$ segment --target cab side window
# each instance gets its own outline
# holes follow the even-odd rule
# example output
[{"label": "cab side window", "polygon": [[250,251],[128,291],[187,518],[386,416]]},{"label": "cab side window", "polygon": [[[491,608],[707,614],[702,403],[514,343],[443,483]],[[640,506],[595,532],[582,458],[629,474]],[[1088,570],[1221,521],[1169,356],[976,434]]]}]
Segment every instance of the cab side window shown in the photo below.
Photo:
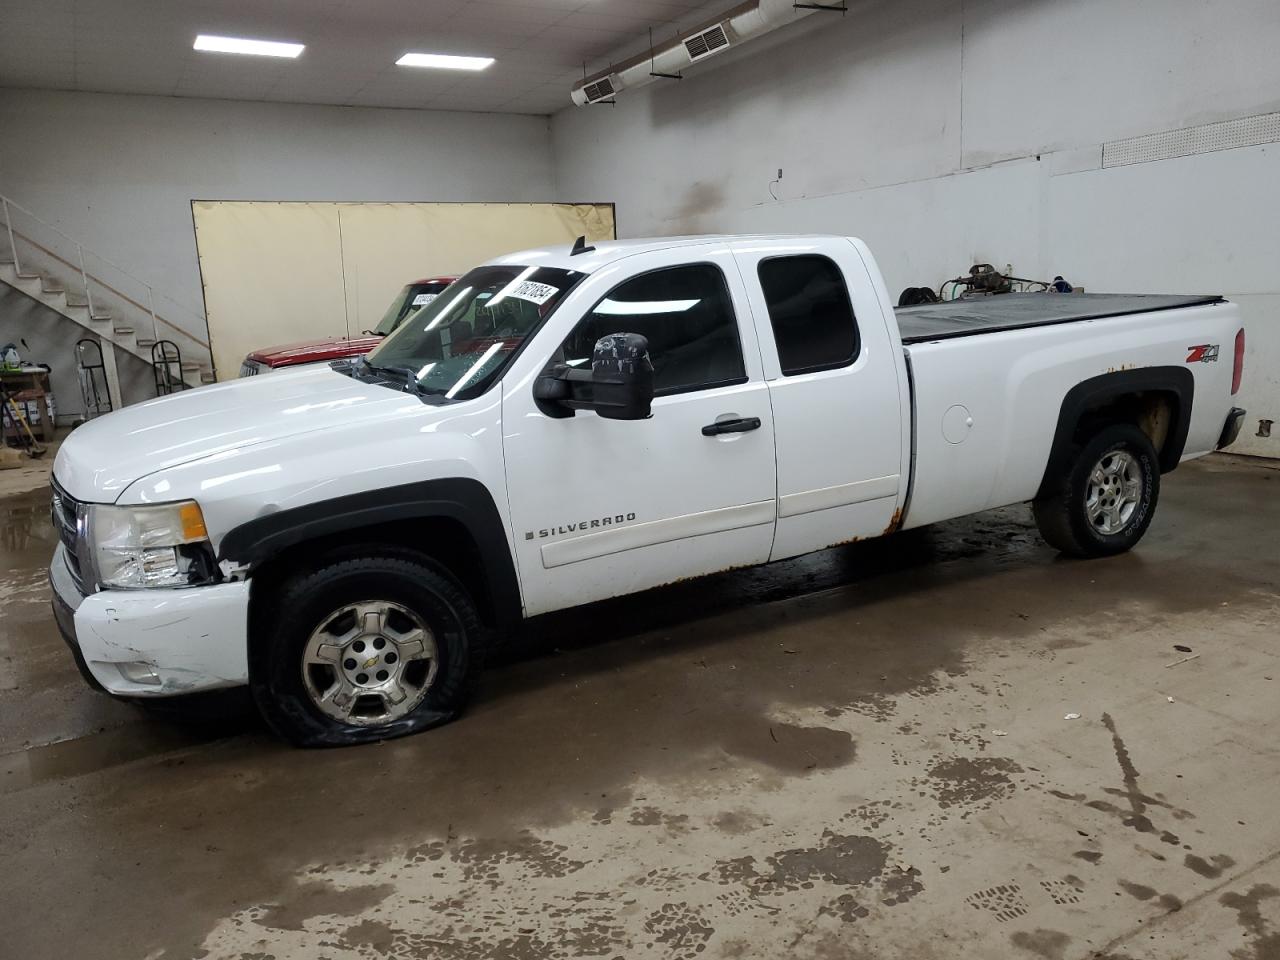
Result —
[{"label": "cab side window", "polygon": [[858,330],[847,288],[840,268],[827,257],[814,254],[765,259],[758,264],[758,275],[766,302],[783,375],[788,376],[847,366],[857,358],[860,347]]},{"label": "cab side window", "polygon": [[582,320],[562,345],[562,361],[579,368],[589,368],[595,342],[604,335],[626,332],[646,336],[655,373],[655,395],[662,396],[745,382],[746,378],[737,322],[724,278],[719,268],[709,264],[697,264],[656,270],[630,279],[611,290]]}]

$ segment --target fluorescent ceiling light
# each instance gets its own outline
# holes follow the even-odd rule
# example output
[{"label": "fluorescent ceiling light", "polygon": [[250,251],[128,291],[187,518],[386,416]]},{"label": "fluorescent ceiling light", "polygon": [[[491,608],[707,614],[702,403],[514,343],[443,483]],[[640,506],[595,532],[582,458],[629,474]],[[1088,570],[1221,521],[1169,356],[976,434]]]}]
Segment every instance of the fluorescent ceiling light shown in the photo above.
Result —
[{"label": "fluorescent ceiling light", "polygon": [[617,301],[606,298],[597,305],[593,312],[597,314],[622,316],[639,315],[666,314],[684,312],[701,302],[700,298],[679,300],[651,301]]},{"label": "fluorescent ceiling light", "polygon": [[434,328],[470,293],[473,288],[471,286],[467,286],[462,289],[438,311],[436,315],[433,319],[423,330],[423,332],[429,332]]},{"label": "fluorescent ceiling light", "polygon": [[198,35],[192,49],[204,51],[289,58],[297,58],[305,48],[303,44],[288,43],[207,35]]},{"label": "fluorescent ceiling light", "polygon": [[494,58],[488,57],[456,56],[452,55],[417,53],[405,53],[395,64],[402,66],[477,71],[485,69],[494,62]]},{"label": "fluorescent ceiling light", "polygon": [[485,308],[491,308],[503,300],[522,283],[539,268],[536,266],[529,266],[524,269],[485,304]]},{"label": "fluorescent ceiling light", "polygon": [[451,399],[480,372],[489,359],[504,346],[504,341],[498,341],[490,346],[463,376],[445,394],[445,399]]}]

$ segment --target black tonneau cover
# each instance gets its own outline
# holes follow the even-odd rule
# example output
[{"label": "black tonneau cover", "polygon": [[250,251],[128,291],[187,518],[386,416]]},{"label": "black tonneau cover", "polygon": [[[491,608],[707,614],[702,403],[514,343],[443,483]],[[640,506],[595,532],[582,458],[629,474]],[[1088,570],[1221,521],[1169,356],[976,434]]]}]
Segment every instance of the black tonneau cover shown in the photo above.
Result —
[{"label": "black tonneau cover", "polygon": [[1222,302],[1223,297],[1216,295],[1077,294],[1030,293],[997,295],[900,308],[895,311],[903,343],[910,344],[1077,321],[1118,317],[1140,313]]}]

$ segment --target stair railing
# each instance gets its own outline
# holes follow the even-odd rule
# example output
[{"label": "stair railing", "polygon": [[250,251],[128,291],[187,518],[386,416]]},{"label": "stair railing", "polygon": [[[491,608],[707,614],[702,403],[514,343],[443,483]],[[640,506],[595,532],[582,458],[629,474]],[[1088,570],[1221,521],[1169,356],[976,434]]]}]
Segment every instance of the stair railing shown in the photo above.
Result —
[{"label": "stair railing", "polygon": [[8,235],[10,250],[13,257],[16,271],[20,273],[21,270],[17,254],[17,249],[12,226],[12,221],[9,212],[7,198],[0,196],[0,209],[3,209],[3,213],[6,225]]},{"label": "stair railing", "polygon": [[[11,254],[17,272],[22,273],[18,242],[24,242],[39,252],[63,265],[79,277],[90,318],[94,316],[94,301],[92,289],[94,283],[136,309],[150,319],[153,341],[158,343],[162,339],[158,329],[162,325],[201,347],[209,357],[212,370],[212,351],[208,342],[193,334],[157,313],[155,306],[155,292],[151,285],[111,260],[91,250],[90,255],[105,264],[145,290],[145,305],[86,269],[85,249],[82,243],[46,221],[7,196],[0,195],[0,210],[3,214]],[[14,227],[13,211],[17,211],[75,247],[75,263]]]}]

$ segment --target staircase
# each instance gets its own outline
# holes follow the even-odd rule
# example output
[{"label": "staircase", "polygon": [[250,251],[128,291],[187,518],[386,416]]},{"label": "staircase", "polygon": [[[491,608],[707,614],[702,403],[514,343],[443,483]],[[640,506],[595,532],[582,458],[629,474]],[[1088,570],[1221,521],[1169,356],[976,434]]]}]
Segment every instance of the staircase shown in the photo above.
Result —
[{"label": "staircase", "polygon": [[[114,351],[104,348],[109,343],[151,365],[153,345],[161,339],[175,342],[182,352],[182,380],[188,388],[215,381],[209,344],[187,329],[207,329],[203,316],[157,294],[151,286],[89,249],[7,197],[0,195],[0,281],[62,315],[102,343],[108,390],[115,410],[122,405]],[[66,360],[74,363],[73,343],[67,342]],[[155,306],[160,299],[163,315]]]}]

